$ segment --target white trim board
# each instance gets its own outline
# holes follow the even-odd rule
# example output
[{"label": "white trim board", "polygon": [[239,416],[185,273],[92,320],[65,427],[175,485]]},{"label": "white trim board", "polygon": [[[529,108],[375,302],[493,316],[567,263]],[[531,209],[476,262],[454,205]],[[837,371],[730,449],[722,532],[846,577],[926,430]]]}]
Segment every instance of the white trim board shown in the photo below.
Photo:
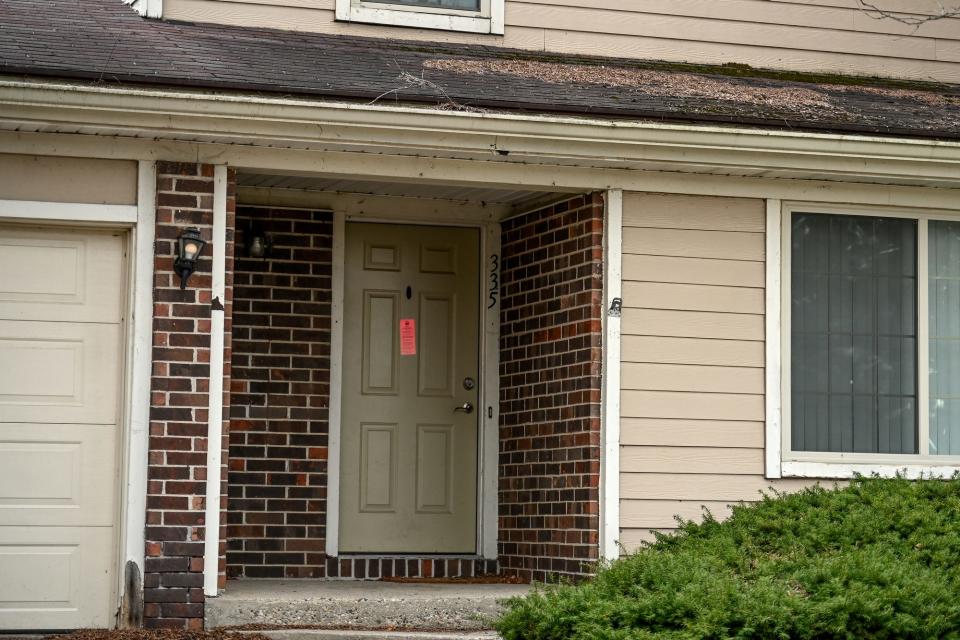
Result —
[{"label": "white trim board", "polygon": [[836,180],[810,179],[795,180],[785,176],[750,177],[696,173],[693,167],[678,164],[675,171],[629,170],[614,167],[604,168],[573,166],[510,163],[505,161],[452,160],[433,157],[412,157],[378,156],[378,163],[370,163],[369,155],[316,150],[261,148],[251,146],[166,140],[162,141],[56,133],[12,133],[0,131],[0,151],[13,153],[121,159],[224,163],[265,171],[288,172],[299,175],[347,175],[372,180],[409,181],[491,187],[528,188],[576,193],[615,188],[632,191],[757,198],[774,197],[789,200],[937,209],[956,207],[960,190],[954,189],[858,182],[858,175],[850,174]]},{"label": "white trim board", "polygon": [[781,478],[781,472],[781,385],[781,292],[781,201],[776,199],[768,199],[766,203],[765,304],[765,474],[766,478]]},{"label": "white trim board", "polygon": [[134,267],[130,281],[133,287],[132,316],[132,340],[130,352],[129,390],[127,394],[128,417],[124,515],[123,521],[125,557],[127,562],[134,562],[140,570],[141,580],[144,571],[147,481],[148,477],[149,421],[151,399],[150,392],[152,365],[154,254],[156,202],[156,167],[153,161],[140,161],[138,168],[138,221],[133,233]]},{"label": "white trim board", "polygon": [[223,413],[224,328],[226,238],[227,226],[227,166],[215,165],[213,185],[212,271],[211,300],[220,302],[219,307],[211,303],[211,325],[209,363],[208,416],[205,510],[205,536],[204,541],[203,588],[205,597],[216,597],[218,592],[219,554],[221,507],[221,480]]},{"label": "white trim board", "polygon": [[619,557],[620,549],[620,394],[621,390],[620,375],[621,360],[620,353],[621,318],[619,313],[610,313],[615,299],[622,298],[622,236],[623,192],[615,188],[606,192],[606,200],[604,227],[604,305],[602,310],[603,336],[603,352],[601,381],[602,415],[601,421],[600,540],[600,556],[610,561]]},{"label": "white trim board", "polygon": [[339,537],[340,470],[340,446],[342,398],[344,291],[345,239],[345,215],[341,212],[333,212],[331,288],[331,345],[330,368],[330,393],[328,415],[328,452],[326,540],[326,554],[331,557],[338,557]]},{"label": "white trim board", "polygon": [[481,326],[480,373],[480,397],[482,401],[478,427],[480,435],[480,463],[478,467],[478,542],[477,553],[488,559],[498,559],[498,521],[499,501],[498,486],[500,437],[499,433],[500,351],[500,314],[502,294],[502,283],[501,224],[492,222],[481,225],[481,281],[487,285],[480,290],[483,319]]},{"label": "white trim board", "polygon": [[24,201],[17,200],[0,200],[0,217],[12,219],[24,219],[50,221],[113,223],[125,225],[132,225],[138,222],[139,209],[137,205],[97,204],[58,202]]}]

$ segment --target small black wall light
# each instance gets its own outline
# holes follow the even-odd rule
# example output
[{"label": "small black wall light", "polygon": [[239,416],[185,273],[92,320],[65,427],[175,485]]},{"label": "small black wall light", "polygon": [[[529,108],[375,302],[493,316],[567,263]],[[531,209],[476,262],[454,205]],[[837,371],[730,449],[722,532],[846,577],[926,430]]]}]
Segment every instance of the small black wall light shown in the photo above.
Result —
[{"label": "small black wall light", "polygon": [[244,244],[248,257],[261,259],[269,257],[272,247],[272,239],[268,234],[264,233],[260,226],[254,222],[244,231]]},{"label": "small black wall light", "polygon": [[183,230],[178,238],[178,253],[174,263],[174,270],[180,277],[180,289],[185,290],[187,281],[196,268],[196,261],[201,254],[206,244],[202,238],[199,229],[195,227],[191,227]]}]

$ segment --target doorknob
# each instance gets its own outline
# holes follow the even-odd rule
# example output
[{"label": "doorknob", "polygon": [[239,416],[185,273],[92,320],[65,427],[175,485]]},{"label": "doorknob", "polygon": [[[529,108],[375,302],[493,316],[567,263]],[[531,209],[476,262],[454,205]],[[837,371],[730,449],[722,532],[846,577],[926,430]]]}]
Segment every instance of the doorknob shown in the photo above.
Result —
[{"label": "doorknob", "polygon": [[474,408],[473,404],[469,402],[466,402],[462,405],[454,408],[454,412],[463,412],[467,414],[471,414],[473,412]]}]

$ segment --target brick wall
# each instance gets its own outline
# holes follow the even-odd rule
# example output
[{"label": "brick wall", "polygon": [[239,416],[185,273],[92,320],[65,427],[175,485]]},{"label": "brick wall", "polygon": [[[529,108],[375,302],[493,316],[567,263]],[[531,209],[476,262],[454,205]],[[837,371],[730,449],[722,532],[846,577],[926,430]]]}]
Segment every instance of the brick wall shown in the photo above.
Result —
[{"label": "brick wall", "polygon": [[602,241],[603,205],[601,193],[583,196],[509,220],[502,226],[501,386],[500,397],[499,563],[503,572],[541,581],[563,575],[576,577],[590,572],[590,563],[598,558],[599,526],[601,321],[602,305]]},{"label": "brick wall", "polygon": [[[328,212],[240,207],[238,215],[238,228],[231,419],[227,571],[231,577],[323,577],[326,569],[325,547],[331,295],[332,215]],[[244,232],[254,220],[274,243],[267,258],[248,258],[243,247]]]},{"label": "brick wall", "polygon": [[[503,227],[503,289],[501,352],[500,563],[473,558],[426,557],[329,558],[325,556],[332,228],[332,216],[328,212],[241,207],[237,217],[238,232],[234,312],[227,566],[229,577],[319,577],[374,578],[390,576],[443,577],[486,575],[500,570],[541,581],[557,575],[584,575],[598,553],[600,384],[602,285],[602,198],[597,194],[542,209],[506,222]],[[274,242],[270,256],[261,260],[245,257],[242,237],[254,221]]]},{"label": "brick wall", "polygon": [[[210,345],[211,262],[212,248],[208,245],[186,290],[181,291],[173,267],[178,235],[186,227],[197,226],[207,241],[211,240],[213,216],[213,165],[160,162],[158,166],[154,291],[153,356],[147,498],[146,553],[144,577],[144,612],[145,626],[200,629],[203,623],[203,555]],[[230,344],[235,177],[232,169],[228,173],[225,326],[224,406],[229,406]],[[225,548],[225,526],[221,527],[221,556]],[[224,420],[224,448],[229,420]]]}]

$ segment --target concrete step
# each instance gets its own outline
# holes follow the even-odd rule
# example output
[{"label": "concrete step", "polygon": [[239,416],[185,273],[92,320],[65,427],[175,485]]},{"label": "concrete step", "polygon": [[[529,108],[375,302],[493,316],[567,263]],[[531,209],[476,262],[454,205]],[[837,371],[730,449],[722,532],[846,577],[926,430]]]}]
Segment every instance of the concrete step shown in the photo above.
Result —
[{"label": "concrete step", "polygon": [[309,626],[332,628],[472,631],[490,629],[490,623],[502,610],[502,601],[511,597],[525,595],[531,588],[527,585],[495,584],[446,584],[400,583],[365,581],[333,581],[303,579],[299,580],[240,580],[228,582],[225,592],[218,597],[206,599],[206,628],[254,624],[284,626]]}]

